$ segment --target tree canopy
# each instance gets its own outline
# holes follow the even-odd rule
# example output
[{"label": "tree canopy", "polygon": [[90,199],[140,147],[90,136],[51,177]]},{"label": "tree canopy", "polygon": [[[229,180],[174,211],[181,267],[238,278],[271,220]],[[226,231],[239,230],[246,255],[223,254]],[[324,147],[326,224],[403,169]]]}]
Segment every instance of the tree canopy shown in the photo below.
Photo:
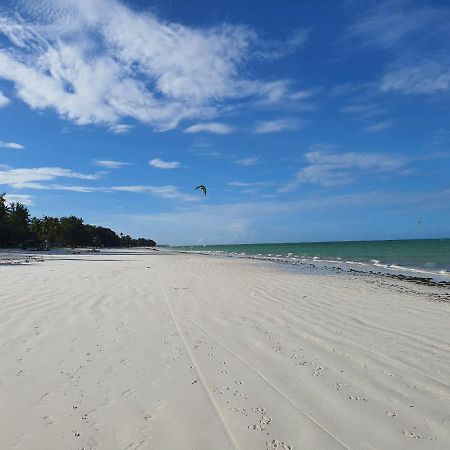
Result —
[{"label": "tree canopy", "polygon": [[155,240],[143,238],[135,239],[128,235],[118,234],[109,228],[85,224],[82,218],[71,216],[61,218],[46,216],[41,218],[31,217],[28,209],[24,204],[14,202],[9,204],[6,201],[5,194],[0,194],[0,247],[39,247],[43,248],[56,247],[80,247],[84,246],[101,247],[121,247],[156,246]]}]

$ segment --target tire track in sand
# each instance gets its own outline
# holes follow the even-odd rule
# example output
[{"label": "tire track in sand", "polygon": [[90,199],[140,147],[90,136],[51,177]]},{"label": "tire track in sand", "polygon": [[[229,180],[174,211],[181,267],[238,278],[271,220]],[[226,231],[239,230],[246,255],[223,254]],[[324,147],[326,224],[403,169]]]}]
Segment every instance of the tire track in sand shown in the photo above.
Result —
[{"label": "tire track in sand", "polygon": [[266,383],[269,387],[275,391],[286,400],[302,415],[310,421],[344,449],[349,449],[350,447],[342,442],[340,439],[318,422],[311,416],[303,410],[303,408],[282,391],[260,372],[242,359],[235,353],[222,343],[209,332],[201,326],[189,318],[177,308],[177,313],[185,319],[189,323],[196,327],[207,335],[228,353],[251,371]]},{"label": "tire track in sand", "polygon": [[217,404],[210,392],[207,384],[196,360],[191,351],[188,345],[176,318],[163,284],[158,267],[156,266],[155,268],[161,291],[165,300],[172,319],[179,335],[193,366],[195,367],[201,384],[218,418],[233,449],[239,450],[239,447],[233,434],[226,422],[224,417]]}]

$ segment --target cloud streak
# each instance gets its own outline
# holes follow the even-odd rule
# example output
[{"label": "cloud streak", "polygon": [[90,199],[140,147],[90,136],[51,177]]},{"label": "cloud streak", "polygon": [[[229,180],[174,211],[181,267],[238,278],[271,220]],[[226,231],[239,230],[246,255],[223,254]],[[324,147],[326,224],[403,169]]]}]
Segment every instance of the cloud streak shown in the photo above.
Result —
[{"label": "cloud streak", "polygon": [[176,161],[165,161],[161,159],[157,158],[149,161],[149,165],[156,168],[161,169],[169,170],[170,169],[176,169],[181,167],[180,162]]},{"label": "cloud streak", "polygon": [[397,92],[405,94],[434,94],[450,92],[450,60],[445,59],[441,60],[429,59],[423,59],[413,63],[407,64],[398,64],[386,72],[381,81],[379,89],[383,92]]},{"label": "cloud streak", "polygon": [[203,123],[197,124],[187,127],[183,132],[191,134],[196,133],[209,133],[223,135],[232,133],[234,131],[233,127],[223,123],[213,122],[208,123]]},{"label": "cloud streak", "polygon": [[19,150],[26,148],[22,145],[17,143],[11,142],[6,142],[0,141],[0,148],[5,148]]},{"label": "cloud streak", "polygon": [[257,124],[254,130],[256,134],[263,134],[280,132],[285,131],[292,131],[297,129],[301,127],[303,123],[297,120],[293,119],[276,119],[278,120],[264,121]]},{"label": "cloud streak", "polygon": [[21,188],[34,187],[36,182],[49,181],[59,178],[65,178],[89,180],[96,180],[100,178],[101,174],[84,174],[75,172],[71,170],[58,167],[43,167],[39,168],[26,168],[14,169],[0,170],[0,185],[8,185],[14,188]]},{"label": "cloud streak", "polygon": [[238,160],[235,161],[235,164],[246,167],[250,166],[254,166],[258,164],[259,162],[259,158],[256,156],[253,156],[249,157]]},{"label": "cloud streak", "polygon": [[109,169],[119,169],[131,165],[129,164],[131,163],[112,160],[94,160],[93,163],[97,166]]},{"label": "cloud streak", "polygon": [[280,192],[288,192],[294,190],[301,184],[305,183],[318,185],[325,188],[346,185],[353,183],[363,174],[386,174],[399,172],[406,165],[407,161],[403,159],[377,153],[361,153],[349,152],[343,153],[320,151],[313,151],[305,154],[307,165],[297,172],[295,180],[280,188]]}]

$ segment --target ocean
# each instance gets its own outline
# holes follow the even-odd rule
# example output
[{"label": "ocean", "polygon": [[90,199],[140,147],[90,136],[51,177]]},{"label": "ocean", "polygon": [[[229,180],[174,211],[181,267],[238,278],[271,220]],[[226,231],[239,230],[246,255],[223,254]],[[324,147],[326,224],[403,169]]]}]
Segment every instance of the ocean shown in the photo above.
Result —
[{"label": "ocean", "polygon": [[176,248],[192,251],[207,252],[240,256],[253,256],[270,257],[296,260],[312,260],[328,262],[370,270],[381,270],[396,273],[405,273],[410,275],[427,277],[446,280],[450,279],[450,239],[428,239],[426,240],[401,240],[325,242],[290,243],[247,244],[225,245],[188,246]]}]

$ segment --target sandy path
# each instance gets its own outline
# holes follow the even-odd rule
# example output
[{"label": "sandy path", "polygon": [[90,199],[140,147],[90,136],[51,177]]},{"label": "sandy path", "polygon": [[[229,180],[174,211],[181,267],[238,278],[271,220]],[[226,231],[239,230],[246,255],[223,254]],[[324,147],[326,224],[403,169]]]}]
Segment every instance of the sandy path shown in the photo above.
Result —
[{"label": "sandy path", "polygon": [[0,448],[11,449],[239,449],[360,449],[387,448],[449,449],[450,443],[450,305],[360,279],[343,276],[293,274],[267,264],[243,260],[187,255],[167,255],[136,251],[54,256],[42,263],[0,267],[0,404],[1,426]]}]

